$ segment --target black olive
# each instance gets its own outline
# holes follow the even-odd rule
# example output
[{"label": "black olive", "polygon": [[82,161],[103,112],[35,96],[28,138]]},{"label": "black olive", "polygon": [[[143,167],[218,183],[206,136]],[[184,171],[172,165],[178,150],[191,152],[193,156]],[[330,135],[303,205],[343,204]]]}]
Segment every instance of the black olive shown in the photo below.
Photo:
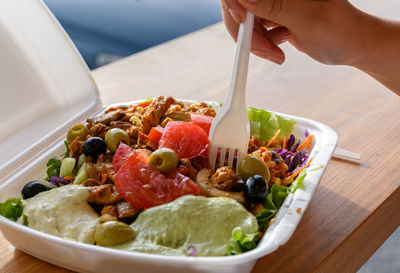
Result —
[{"label": "black olive", "polygon": [[102,138],[98,137],[92,137],[90,138],[84,142],[82,149],[82,151],[85,155],[94,157],[95,158],[100,154],[102,154],[106,152],[107,146],[105,142]]},{"label": "black olive", "polygon": [[37,181],[31,181],[24,186],[21,192],[23,199],[27,199],[32,197],[43,191],[47,191],[49,189],[44,185],[42,184]]},{"label": "black olive", "polygon": [[261,203],[265,201],[267,194],[268,190],[268,186],[266,180],[260,175],[253,175],[247,179],[246,184],[245,198],[250,202],[253,203]]}]

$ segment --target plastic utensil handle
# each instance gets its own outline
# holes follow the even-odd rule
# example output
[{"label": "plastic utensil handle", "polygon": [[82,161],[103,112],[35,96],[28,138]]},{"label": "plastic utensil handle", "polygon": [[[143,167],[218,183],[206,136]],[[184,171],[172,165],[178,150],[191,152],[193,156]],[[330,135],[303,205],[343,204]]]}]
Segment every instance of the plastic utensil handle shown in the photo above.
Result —
[{"label": "plastic utensil handle", "polygon": [[247,74],[248,71],[249,55],[252,37],[253,28],[254,20],[254,16],[251,12],[247,12],[245,22],[240,24],[237,40],[237,46],[232,76],[229,93],[227,100],[233,108],[239,108],[245,105],[245,94]]}]

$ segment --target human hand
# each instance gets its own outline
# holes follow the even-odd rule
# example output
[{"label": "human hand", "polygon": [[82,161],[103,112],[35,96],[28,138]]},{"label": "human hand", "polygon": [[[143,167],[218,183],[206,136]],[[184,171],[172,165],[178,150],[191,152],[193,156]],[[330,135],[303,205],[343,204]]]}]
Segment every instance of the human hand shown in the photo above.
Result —
[{"label": "human hand", "polygon": [[255,15],[253,38],[251,50],[253,54],[279,64],[283,63],[285,56],[283,51],[277,46],[283,42],[288,41],[299,50],[307,54],[318,61],[327,64],[347,64],[352,65],[358,61],[366,51],[364,47],[369,45],[366,41],[368,34],[367,28],[363,28],[363,13],[358,10],[345,0],[220,0],[224,22],[231,36],[236,40],[238,29],[238,24],[244,20],[246,15],[246,9]]}]

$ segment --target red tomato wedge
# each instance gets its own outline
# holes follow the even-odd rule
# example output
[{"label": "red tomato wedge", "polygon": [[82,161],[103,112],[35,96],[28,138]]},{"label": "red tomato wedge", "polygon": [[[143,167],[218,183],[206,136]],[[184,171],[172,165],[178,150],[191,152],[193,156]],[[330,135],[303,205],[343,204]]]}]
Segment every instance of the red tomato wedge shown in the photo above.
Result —
[{"label": "red tomato wedge", "polygon": [[164,129],[162,126],[158,125],[159,126],[154,127],[153,126],[148,135],[148,139],[151,143],[151,147],[155,149],[157,149],[159,142],[159,141],[162,136]]},{"label": "red tomato wedge", "polygon": [[199,194],[200,190],[197,184],[187,177],[178,172],[171,174],[167,177],[162,174],[158,171],[148,166],[148,155],[146,152],[139,150],[134,150],[130,156],[122,165],[116,175],[114,181],[116,189],[121,196],[133,205],[140,208],[148,208],[170,202],[184,195],[191,194]]},{"label": "red tomato wedge", "polygon": [[115,172],[116,174],[120,168],[127,158],[132,154],[133,150],[126,144],[122,142],[121,141],[116,152],[114,155],[113,160],[113,168]]},{"label": "red tomato wedge", "polygon": [[198,113],[190,113],[190,122],[199,126],[205,131],[208,136],[209,134],[210,128],[214,117]]},{"label": "red tomato wedge", "polygon": [[191,158],[198,156],[202,154],[206,154],[209,143],[208,137],[202,128],[197,125],[188,122],[180,121],[170,121],[165,128],[162,136],[159,142],[159,148],[169,148],[175,151],[178,155],[179,159],[186,158],[190,159]]}]

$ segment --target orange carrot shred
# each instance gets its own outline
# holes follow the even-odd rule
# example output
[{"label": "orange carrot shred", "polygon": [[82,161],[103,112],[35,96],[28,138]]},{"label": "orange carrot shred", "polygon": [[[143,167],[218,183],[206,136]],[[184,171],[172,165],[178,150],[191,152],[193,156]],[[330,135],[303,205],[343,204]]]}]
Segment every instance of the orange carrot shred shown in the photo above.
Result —
[{"label": "orange carrot shred", "polygon": [[75,178],[70,176],[66,176],[62,178],[64,178],[64,179],[69,181],[74,179]]},{"label": "orange carrot shred", "polygon": [[312,134],[311,139],[308,145],[307,146],[308,153],[312,152],[311,151],[311,146],[313,141],[314,135],[313,136]]},{"label": "orange carrot shred", "polygon": [[283,141],[282,148],[285,149],[286,149],[287,145],[288,138],[285,136],[287,135],[283,136]]},{"label": "orange carrot shred", "polygon": [[302,167],[302,168],[298,170],[294,173],[290,176],[294,179],[301,171],[302,171],[310,165],[313,160],[313,158],[311,158],[306,165]]},{"label": "orange carrot shred", "polygon": [[313,140],[314,136],[315,135],[311,135],[307,137],[302,144],[298,146],[297,151],[299,151],[303,150],[307,147],[311,147],[311,144]]},{"label": "orange carrot shred", "polygon": [[278,129],[275,134],[267,144],[266,147],[269,147],[276,139],[279,135],[281,131],[282,130]]}]

